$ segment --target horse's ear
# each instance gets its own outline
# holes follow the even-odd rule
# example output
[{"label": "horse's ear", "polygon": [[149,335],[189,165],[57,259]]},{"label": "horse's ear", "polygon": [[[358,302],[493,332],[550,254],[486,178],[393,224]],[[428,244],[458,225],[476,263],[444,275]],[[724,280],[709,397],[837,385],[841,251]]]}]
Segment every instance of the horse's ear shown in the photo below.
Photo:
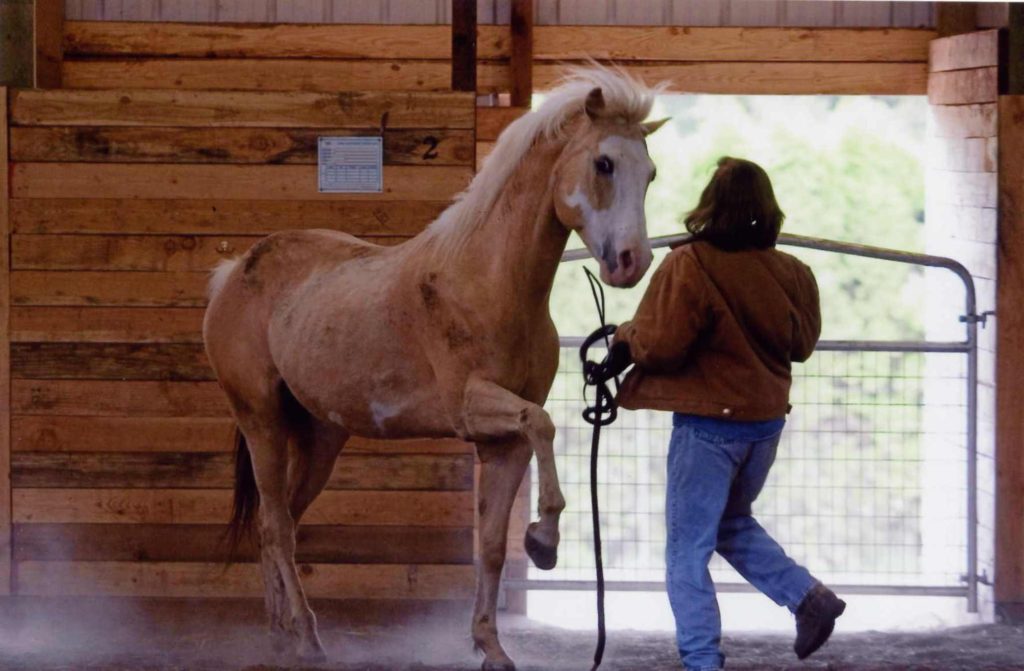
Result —
[{"label": "horse's ear", "polygon": [[605,107],[605,102],[601,87],[594,87],[588,94],[585,103],[585,110],[588,117],[592,120],[598,119],[601,115]]},{"label": "horse's ear", "polygon": [[651,121],[642,123],[641,126],[644,136],[652,134],[670,120],[670,116],[659,120]]}]

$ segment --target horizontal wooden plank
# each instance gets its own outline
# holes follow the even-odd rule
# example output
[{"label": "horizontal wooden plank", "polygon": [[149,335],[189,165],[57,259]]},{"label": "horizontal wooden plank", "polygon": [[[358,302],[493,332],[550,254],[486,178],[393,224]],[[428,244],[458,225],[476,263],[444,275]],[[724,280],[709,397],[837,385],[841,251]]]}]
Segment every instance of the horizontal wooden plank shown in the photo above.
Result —
[{"label": "horizontal wooden plank", "polygon": [[[141,163],[288,164],[317,164],[318,137],[331,136],[379,135],[380,130],[322,129],[218,128],[214,129],[167,127],[108,127],[59,126],[55,127],[16,127],[11,130],[11,160],[23,162],[57,162],[68,161]],[[423,129],[419,130],[386,130],[383,142],[383,160],[385,165],[473,165],[473,132],[468,130]]]},{"label": "horizontal wooden plank", "polygon": [[45,343],[16,343],[11,345],[11,377],[16,379],[127,380],[203,381],[216,379],[206,357],[203,345],[196,343],[167,343],[151,344],[129,343],[89,343],[69,342]]},{"label": "horizontal wooden plank", "polygon": [[934,197],[940,202],[952,205],[985,208],[996,208],[998,204],[998,175],[994,173],[957,172],[933,169],[928,172],[927,180],[929,188],[934,190]]},{"label": "horizontal wooden plank", "polygon": [[125,90],[126,83],[109,90],[94,91],[65,89],[11,91],[9,96],[12,125],[83,126],[163,126],[380,129],[385,119],[387,128],[452,128],[473,129],[475,98],[471,92],[388,92],[370,91],[319,93],[307,91],[198,91],[178,90],[169,82],[164,82],[163,90]]},{"label": "horizontal wooden plank", "polygon": [[27,415],[117,416],[122,417],[142,416],[165,417],[229,417],[227,400],[218,384],[213,382],[157,382],[143,381],[127,382],[51,380],[43,381],[13,380],[12,385],[12,413]]},{"label": "horizontal wooden plank", "polygon": [[14,305],[122,306],[200,307],[206,304],[206,288],[209,273],[110,272],[18,271],[11,273],[11,300]]},{"label": "horizontal wooden plank", "polygon": [[[25,561],[17,565],[17,593],[24,595],[130,596],[137,597],[198,597],[215,598],[263,595],[261,571],[256,564],[235,564],[228,567],[221,563],[161,562],[51,562]],[[474,587],[474,570],[472,566],[446,565],[326,564],[302,564],[299,568],[305,590],[310,597],[331,598],[418,599],[464,599],[472,596]]]},{"label": "horizontal wooden plank", "polygon": [[[13,270],[103,270],[197,272],[209,271],[221,260],[235,256],[246,251],[264,236],[219,236],[57,235],[13,235],[11,243],[12,265]],[[373,242],[389,241],[378,238]]]},{"label": "horizontal wooden plank", "polygon": [[[228,452],[234,450],[234,422],[229,416],[209,417],[94,416],[66,416],[50,414],[18,415],[12,418],[12,452],[36,451],[97,452],[123,451],[128,452]],[[44,409],[37,403],[29,406],[32,413]],[[136,408],[144,412],[152,408],[152,404]],[[146,393],[156,393],[151,387]]]},{"label": "horizontal wooden plank", "polygon": [[253,200],[432,200],[452,198],[468,185],[474,174],[473,167],[449,166],[385,166],[383,170],[383,190],[379,193],[319,193],[317,165],[225,165],[34,163],[18,163],[11,170],[11,196],[17,198],[75,198],[152,199],[157,198]]},{"label": "horizontal wooden plank", "polygon": [[[233,488],[235,480],[233,455],[220,452],[141,452],[18,452],[13,455],[11,476],[13,487],[36,488],[171,488],[216,489]],[[364,454],[343,452],[336,463],[327,485],[328,490],[405,490],[464,491],[473,489],[473,456],[467,455]]]},{"label": "horizontal wooden plank", "polygon": [[[13,521],[17,523],[62,523],[223,524],[231,516],[232,492],[228,490],[186,489],[96,489],[14,488],[13,493]],[[310,524],[369,525],[443,527],[472,527],[474,509],[472,492],[429,492],[332,490],[323,492],[313,503],[303,519]]]},{"label": "horizontal wooden plank", "polygon": [[476,137],[478,141],[494,141],[508,125],[530,110],[528,108],[518,107],[479,107],[476,114]]},{"label": "horizontal wooden plank", "polygon": [[[65,24],[65,55],[69,58],[99,56],[234,58],[450,59],[450,29],[443,26],[254,24],[250,25],[98,22],[73,22]],[[787,61],[927,61],[929,40],[935,38],[935,31],[912,29],[861,30],[846,29],[619,26],[550,26],[533,27],[535,60],[568,60],[588,56],[621,60],[742,61],[766,60]],[[507,25],[479,25],[477,35],[478,59],[509,58],[510,38]]]},{"label": "horizontal wooden plank", "polygon": [[[665,81],[676,93],[755,94],[918,95],[926,93],[928,81],[927,65],[923,62],[901,63],[821,63],[736,62],[722,63],[627,64],[622,67],[632,75],[651,84]],[[542,64],[534,66],[534,87],[540,90],[551,87],[565,74],[565,65]],[[481,88],[491,89],[502,87],[501,72],[495,71],[492,79],[488,68],[480,68]]]},{"label": "horizontal wooden plank", "polygon": [[[131,56],[136,57],[155,56],[209,58],[390,59],[449,60],[451,56],[451,31],[449,27],[438,25],[212,24],[158,22],[152,23],[97,21],[72,21],[65,23],[64,50],[65,58]],[[478,55],[492,57],[499,54],[499,43],[506,39],[507,27],[502,30],[497,26],[481,26],[478,35]]]},{"label": "horizontal wooden plank", "polygon": [[929,134],[937,137],[956,138],[992,138],[997,136],[997,106],[993,103],[985,104],[961,105],[950,106],[944,105],[929,105]]},{"label": "horizontal wooden plank", "polygon": [[[13,557],[15,561],[115,561],[162,562],[217,562],[226,559],[226,526],[209,525],[81,524],[19,524],[14,526]],[[304,525],[298,527],[296,561],[304,563],[360,563],[473,564],[473,530],[468,528],[443,528],[368,526]],[[250,538],[245,540],[236,555],[238,559],[253,560],[259,555]]]},{"label": "horizontal wooden plank", "polygon": [[23,234],[138,234],[263,235],[282,230],[321,228],[340,230],[358,236],[409,236],[420,232],[446,208],[449,203],[437,200],[413,202],[391,201],[273,201],[130,199],[11,199],[12,232]]},{"label": "horizontal wooden plank", "polygon": [[843,29],[647,26],[536,26],[533,32],[535,59],[560,61],[592,58],[622,61],[782,61],[805,62],[815,61],[860,62],[927,62],[928,44],[936,36],[932,30],[902,29],[865,30]]},{"label": "horizontal wooden plank", "polygon": [[[264,236],[215,236],[61,235],[14,235],[11,242],[12,270],[105,270],[179,272],[206,272],[214,268],[218,262],[244,252]],[[376,244],[387,245],[399,244],[409,238],[394,236],[361,236],[363,240]]]},{"label": "horizontal wooden plank", "polygon": [[[17,415],[12,419],[12,450],[16,452],[32,451],[101,452],[227,452],[234,450],[233,434],[235,426],[230,417],[65,416],[49,414]],[[395,454],[458,455],[473,455],[473,445],[453,439],[426,439],[386,441],[352,437],[346,444],[343,454],[391,455]],[[146,400],[146,396],[163,394],[163,389],[151,387],[141,389],[134,383],[127,383],[139,397],[138,409],[143,412],[162,411],[166,404],[158,398]]]},{"label": "horizontal wooden plank", "polygon": [[[66,60],[61,64],[64,86],[80,89],[150,89],[270,91],[341,92],[445,92],[451,88],[451,67],[449,62],[438,61],[337,59],[323,60],[279,59],[192,59],[188,58],[152,59],[107,58],[95,60]],[[491,67],[491,82],[501,78],[507,88],[508,67],[494,63]]]},{"label": "horizontal wooden plank", "polygon": [[109,308],[79,307],[15,307],[11,312],[11,342],[99,342],[144,343],[202,343],[201,328],[204,310],[198,308]]},{"label": "horizontal wooden plank", "polygon": [[959,105],[981,103],[994,103],[998,98],[998,67],[986,67],[973,69],[931,73],[928,78],[927,91],[929,103],[933,105]]},{"label": "horizontal wooden plank", "polygon": [[998,30],[985,30],[935,39],[929,43],[929,68],[931,72],[936,72],[984,67],[994,67],[998,65]]},{"label": "horizontal wooden plank", "polygon": [[[284,88],[297,92],[387,88],[440,90],[450,85],[450,67],[436,63],[393,65],[398,68],[396,76],[383,80],[385,65],[359,65],[360,73],[353,73],[351,67],[339,67],[340,61],[301,61],[277,60],[243,61],[209,59],[205,60],[178,60],[65,62],[65,82],[79,88],[157,88],[194,89],[229,88],[255,91]],[[691,93],[750,94],[924,94],[927,84],[927,65],[924,61],[883,63],[811,62],[736,62],[633,63],[622,66],[631,74],[651,83],[666,82],[679,91]],[[511,85],[508,65],[485,60],[478,65],[478,92],[508,91]],[[568,64],[543,62],[534,66],[534,84],[537,89],[552,88],[566,73]]]}]

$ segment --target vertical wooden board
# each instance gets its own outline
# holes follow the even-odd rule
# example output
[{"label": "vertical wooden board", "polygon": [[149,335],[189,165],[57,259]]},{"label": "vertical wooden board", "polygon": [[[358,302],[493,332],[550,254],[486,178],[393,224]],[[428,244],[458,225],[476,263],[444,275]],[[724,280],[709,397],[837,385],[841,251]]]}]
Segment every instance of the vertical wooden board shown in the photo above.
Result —
[{"label": "vertical wooden board", "polygon": [[892,21],[891,12],[892,3],[869,0],[848,1],[838,3],[837,10],[836,25],[842,27],[889,27]]},{"label": "vertical wooden board", "polygon": [[276,20],[276,0],[216,0],[215,7],[215,22],[272,22]]},{"label": "vertical wooden board", "polygon": [[535,14],[537,25],[557,25],[559,22],[559,0],[535,0],[536,4],[535,9]]},{"label": "vertical wooden board", "polygon": [[561,0],[559,7],[559,24],[564,25],[607,25],[613,23],[611,19],[611,0]]},{"label": "vertical wooden board", "polygon": [[999,220],[997,320],[997,349],[999,357],[996,379],[997,424],[996,567],[995,593],[997,604],[1024,604],[1024,403],[1021,396],[1019,376],[1024,363],[1024,313],[1020,310],[1024,299],[1024,96],[1001,96],[999,108]]},{"label": "vertical wooden board", "polygon": [[666,21],[666,15],[670,15],[670,7],[666,0],[612,0],[611,10],[614,20],[614,25],[663,25]]},{"label": "vertical wooden board", "polygon": [[907,1],[893,3],[892,12],[892,27],[919,28],[930,27],[934,25],[933,2],[912,2]]},{"label": "vertical wooden board", "polygon": [[193,22],[211,22],[215,19],[216,11],[216,5],[215,0],[175,0],[171,2],[161,2],[160,7],[160,21]]},{"label": "vertical wooden board", "polygon": [[331,4],[331,20],[335,23],[381,24],[385,22],[385,8],[386,0],[329,0]]},{"label": "vertical wooden board", "polygon": [[725,11],[727,7],[727,0],[671,0],[672,4],[671,13],[672,24],[680,26],[719,26],[726,25],[723,21]]},{"label": "vertical wooden board", "polygon": [[978,28],[997,28],[1007,26],[1010,12],[1010,3],[1006,2],[979,2],[976,11],[976,20]]},{"label": "vertical wooden board", "polygon": [[778,25],[780,17],[780,4],[778,0],[731,0],[728,6],[728,15],[727,24],[733,26],[756,27],[768,27]]},{"label": "vertical wooden board", "polygon": [[429,0],[388,0],[387,7],[388,14],[386,22],[394,24],[433,24],[440,23],[436,3]]},{"label": "vertical wooden board", "polygon": [[10,298],[9,246],[10,232],[8,212],[9,192],[8,173],[8,160],[7,91],[6,87],[0,87],[0,174],[0,595],[10,594],[11,584],[11,503],[10,472],[10,362],[9,316]]},{"label": "vertical wooden board", "polygon": [[104,0],[80,0],[80,16],[82,20],[97,21],[103,19]]},{"label": "vertical wooden board", "polygon": [[60,88],[62,84],[62,53],[64,10],[64,0],[36,0],[34,7],[35,63],[35,87],[40,88]]},{"label": "vertical wooden board", "polygon": [[320,23],[327,22],[330,17],[330,0],[278,0],[276,4],[276,10],[275,21],[283,23]]},{"label": "vertical wooden board", "polygon": [[805,0],[784,0],[780,12],[780,25],[799,27],[834,27],[836,22],[836,2],[809,2]]}]

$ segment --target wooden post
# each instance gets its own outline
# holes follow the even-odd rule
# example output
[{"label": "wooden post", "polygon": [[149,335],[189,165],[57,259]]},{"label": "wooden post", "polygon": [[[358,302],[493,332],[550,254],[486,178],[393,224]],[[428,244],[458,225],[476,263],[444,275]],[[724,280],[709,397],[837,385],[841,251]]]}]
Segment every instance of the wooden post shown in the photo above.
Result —
[{"label": "wooden post", "polygon": [[1007,94],[999,97],[998,174],[999,204],[996,324],[997,328],[996,412],[996,518],[995,597],[997,613],[1006,621],[1024,622],[1024,405],[1019,378],[1024,361],[1024,312],[1020,309],[1024,300],[1024,62],[1024,6],[1011,5],[1005,57],[999,66],[1006,71],[1001,79],[1007,83]]},{"label": "wooden post", "polygon": [[452,75],[451,86],[454,91],[476,91],[477,0],[452,0]]},{"label": "wooden post", "polygon": [[36,0],[34,17],[35,55],[35,87],[40,88],[61,88],[62,80],[64,0]]},{"label": "wooden post", "polygon": [[533,90],[532,75],[533,47],[533,0],[513,0],[511,11],[511,73],[512,77],[511,106],[530,107]]},{"label": "wooden post", "polygon": [[943,37],[971,32],[977,28],[977,9],[975,3],[967,2],[935,2],[936,18],[936,28],[939,36]]},{"label": "wooden post", "polygon": [[1005,93],[1012,95],[1024,95],[1024,4],[1010,4],[1009,9],[1009,16],[1008,27],[1006,31],[1005,61],[1001,64],[1006,70],[1003,80],[1007,86]]},{"label": "wooden post", "polygon": [[11,580],[12,508],[10,466],[10,338],[9,319],[10,275],[9,260],[10,256],[9,196],[7,87],[0,87],[0,177],[0,595],[11,594]]},{"label": "wooden post", "polygon": [[32,42],[29,36],[32,34],[32,14],[33,8],[31,0],[0,0],[0,84],[15,87],[30,87],[32,83]]}]

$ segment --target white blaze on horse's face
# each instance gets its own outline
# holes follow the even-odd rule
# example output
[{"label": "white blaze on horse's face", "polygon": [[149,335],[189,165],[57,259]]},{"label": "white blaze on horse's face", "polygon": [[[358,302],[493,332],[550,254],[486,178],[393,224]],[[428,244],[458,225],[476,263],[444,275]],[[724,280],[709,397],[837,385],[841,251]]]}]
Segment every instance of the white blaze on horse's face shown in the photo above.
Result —
[{"label": "white blaze on horse's face", "polygon": [[602,281],[613,286],[628,287],[635,285],[644,275],[652,260],[652,252],[647,234],[644,206],[647,189],[655,174],[655,167],[648,154],[645,137],[663,122],[628,126],[600,117],[604,106],[600,90],[596,88],[587,101],[587,122],[569,142],[555,170],[555,212],[562,224],[578,233],[595,259],[599,262]]}]

